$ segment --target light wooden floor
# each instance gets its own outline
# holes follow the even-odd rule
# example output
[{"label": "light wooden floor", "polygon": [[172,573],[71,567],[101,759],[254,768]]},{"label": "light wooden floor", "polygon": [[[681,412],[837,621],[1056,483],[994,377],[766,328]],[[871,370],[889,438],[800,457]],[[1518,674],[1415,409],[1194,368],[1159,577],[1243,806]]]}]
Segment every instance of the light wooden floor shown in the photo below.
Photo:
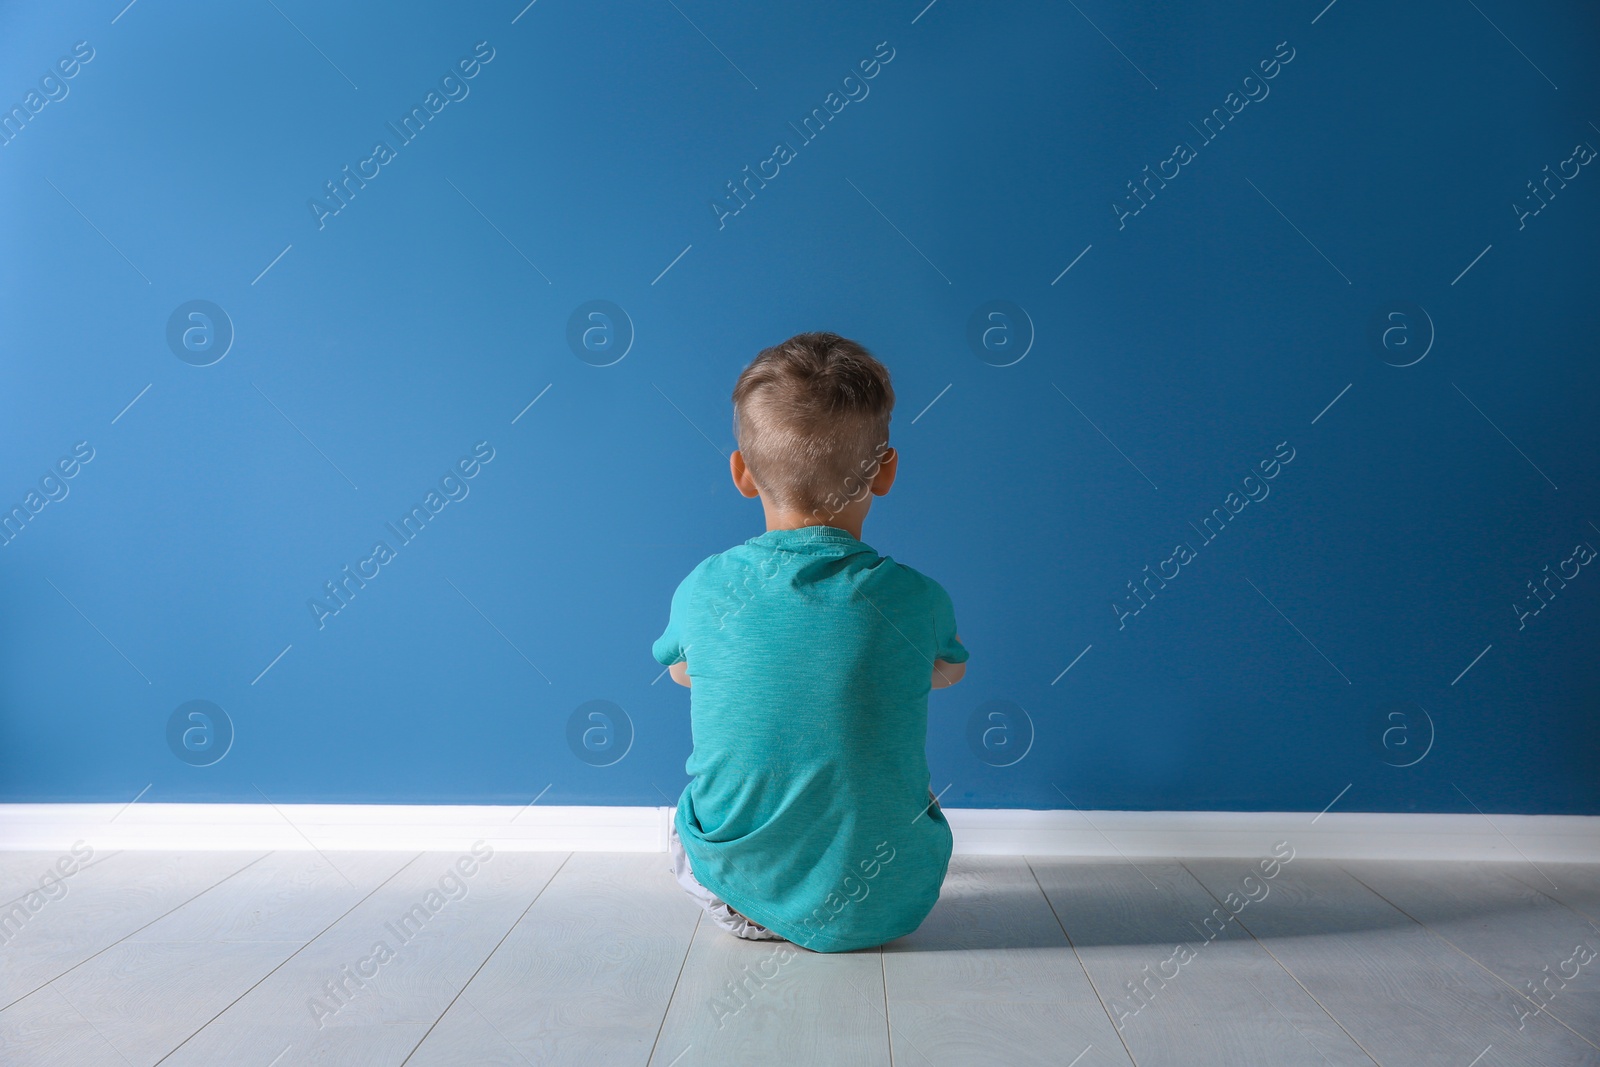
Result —
[{"label": "light wooden floor", "polygon": [[[1253,859],[1121,862],[957,856],[937,907],[921,930],[880,950],[782,957],[779,943],[743,942],[712,927],[672,880],[665,854],[497,853],[467,880],[465,896],[426,898],[457,861],[457,853],[119,853],[98,855],[0,945],[0,1064],[281,1067],[298,1064],[523,1065],[1004,1065],[1443,1065],[1449,1067],[1600,1064],[1600,956],[1579,964],[1578,945],[1600,951],[1600,865],[1292,861],[1209,942],[1203,923],[1253,869]],[[0,852],[0,902],[21,898],[58,859],[55,854]],[[382,942],[395,952],[362,987],[347,979],[344,1000],[315,1015],[309,1003]],[[390,928],[415,904],[438,908],[407,941]]]}]

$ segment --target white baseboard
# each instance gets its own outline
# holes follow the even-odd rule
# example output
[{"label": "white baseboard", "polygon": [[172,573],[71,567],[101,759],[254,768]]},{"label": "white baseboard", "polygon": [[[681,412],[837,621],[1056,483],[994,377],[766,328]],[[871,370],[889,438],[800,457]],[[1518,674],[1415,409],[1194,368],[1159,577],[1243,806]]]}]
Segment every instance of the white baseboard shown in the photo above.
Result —
[{"label": "white baseboard", "polygon": [[[482,838],[499,850],[665,852],[672,807],[252,804],[139,804],[0,804],[0,850],[62,851],[81,839],[97,850],[459,850]],[[1112,857],[1249,857],[1269,854],[1276,842],[1288,840],[1299,857],[1339,859],[1405,859],[1600,862],[1600,817],[1386,813],[1155,812],[945,808],[958,854]]]}]

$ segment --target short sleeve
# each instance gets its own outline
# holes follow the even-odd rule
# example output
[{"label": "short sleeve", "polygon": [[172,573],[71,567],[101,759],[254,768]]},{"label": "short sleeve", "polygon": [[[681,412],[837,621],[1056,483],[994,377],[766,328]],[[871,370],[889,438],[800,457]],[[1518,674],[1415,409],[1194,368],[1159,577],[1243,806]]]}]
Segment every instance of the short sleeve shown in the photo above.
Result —
[{"label": "short sleeve", "polygon": [[965,663],[969,657],[969,652],[956,638],[957,628],[952,601],[948,593],[938,582],[928,579],[933,602],[932,611],[935,640],[937,651],[936,658],[952,664]]},{"label": "short sleeve", "polygon": [[664,666],[669,666],[685,659],[682,627],[687,615],[690,590],[699,568],[681,581],[673,595],[669,611],[669,618],[665,631],[655,641],[652,648],[653,657]]}]

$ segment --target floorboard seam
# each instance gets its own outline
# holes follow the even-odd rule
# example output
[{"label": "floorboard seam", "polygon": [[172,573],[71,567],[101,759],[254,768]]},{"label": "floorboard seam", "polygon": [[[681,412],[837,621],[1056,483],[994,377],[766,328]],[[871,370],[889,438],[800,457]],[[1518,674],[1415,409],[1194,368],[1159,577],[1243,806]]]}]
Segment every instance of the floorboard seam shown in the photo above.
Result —
[{"label": "floorboard seam", "polygon": [[884,946],[880,945],[878,951],[880,962],[880,976],[882,980],[886,1028],[886,1039],[889,1056],[889,1067],[895,1067],[895,1058],[892,1020],[890,1016],[891,1006],[887,993],[886,966],[884,952]]},{"label": "floorboard seam", "polygon": [[77,1009],[62,991],[50,984],[49,988],[86,1024],[92,1029],[101,1040],[121,1059],[131,1067],[131,1062],[90,1019]]},{"label": "floorboard seam", "polygon": [[[1382,1067],[1382,1063],[1376,1057],[1287,966],[1268,946],[1247,927],[1235,913],[1234,921],[1252,940],[1326,1015],[1377,1067]],[[1231,912],[1227,905],[1212,892],[1210,888],[1189,869],[1186,862],[1179,860],[1180,864],[1196,884],[1221,907]],[[1321,1050],[1306,1037],[1307,1042],[1321,1054]]]},{"label": "floorboard seam", "polygon": [[[399,1067],[404,1067],[426,1041],[438,1024],[462,997],[472,982],[522,921],[533,906],[554,881],[574,853],[569,852],[533,898],[480,963],[424,1034],[418,1042],[400,1063]],[[521,1055],[514,1045],[512,1050]]]},{"label": "floorboard seam", "polygon": [[1410,914],[1405,908],[1390,900],[1386,896],[1340,864],[1339,869],[1422,928],[1465,958],[1474,963],[1493,979],[1503,984],[1515,994],[1534,1006],[1588,1045],[1600,1049],[1598,1045],[1583,1034],[1577,1031],[1549,1009],[1548,1005],[1541,1005],[1485,963],[1424,921]]},{"label": "floorboard seam", "polygon": [[1522,878],[1513,871],[1507,870],[1506,875],[1551,899],[1574,914],[1579,916],[1593,928],[1596,928],[1596,920],[1583,910],[1547,893],[1535,884]]},{"label": "floorboard seam", "polygon": [[702,910],[697,913],[695,926],[688,941],[680,968],[664,1009],[661,1022],[658,1026],[658,1031],[646,1061],[647,1067],[653,1059],[678,990],[682,975],[695,940],[698,935],[705,912]]},{"label": "floorboard seam", "polygon": [[0,1013],[7,1010],[63,977],[136,934],[158,922],[264,859],[272,853],[262,854],[210,885],[182,901],[167,911],[74,964],[39,986],[8,1004],[0,1008]]},{"label": "floorboard seam", "polygon": [[1022,859],[1069,945],[1090,987],[1112,1027],[1130,1062],[1135,1067],[1139,1067],[1138,1060],[1132,1052],[1098,988],[1082,959],[1071,936],[1057,912],[1049,895],[1043,888],[1042,883],[1032,865],[1029,857],[1023,855]]},{"label": "floorboard seam", "polygon": [[[67,877],[73,877],[116,856],[125,854],[128,850],[118,850],[102,856],[80,866],[77,871]],[[40,890],[36,889],[24,893],[17,897],[0,903],[0,913],[14,905],[24,900]]]},{"label": "floorboard seam", "polygon": [[225,1014],[294,958],[317,941],[358,907],[419,859],[425,853],[419,852],[396,870],[314,936],[306,940],[292,953],[259,979],[162,1057],[151,1067],[157,1067]]}]

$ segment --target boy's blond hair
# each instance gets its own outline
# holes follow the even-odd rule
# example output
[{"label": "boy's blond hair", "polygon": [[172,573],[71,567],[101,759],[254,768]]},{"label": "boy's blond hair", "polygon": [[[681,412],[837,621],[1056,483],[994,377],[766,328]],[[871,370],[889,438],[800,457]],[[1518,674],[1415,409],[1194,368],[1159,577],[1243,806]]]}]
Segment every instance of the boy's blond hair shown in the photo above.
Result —
[{"label": "boy's blond hair", "polygon": [[830,332],[807,332],[761,351],[741,374],[733,390],[733,430],[748,470],[769,503],[780,510],[811,513],[825,520],[862,495],[886,453],[894,394],[888,370],[858,343]]}]

